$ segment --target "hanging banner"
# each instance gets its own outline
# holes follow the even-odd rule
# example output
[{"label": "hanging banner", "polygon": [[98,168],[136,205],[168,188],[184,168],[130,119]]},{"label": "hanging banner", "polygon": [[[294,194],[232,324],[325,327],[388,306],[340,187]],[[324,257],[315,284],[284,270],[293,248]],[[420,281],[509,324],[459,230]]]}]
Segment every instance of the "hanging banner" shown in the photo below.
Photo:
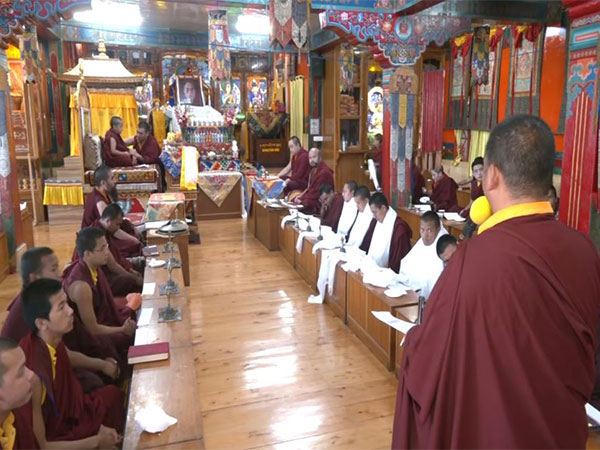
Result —
[{"label": "hanging banner", "polygon": [[283,48],[290,44],[294,45],[299,49],[306,46],[309,31],[308,28],[309,8],[309,4],[308,0],[270,0],[270,16],[272,31],[271,40],[275,43],[277,43]]},{"label": "hanging banner", "polygon": [[222,10],[208,10],[208,17],[209,40],[208,45],[208,56],[211,79],[216,80],[231,79],[231,73],[230,44],[226,11]]}]

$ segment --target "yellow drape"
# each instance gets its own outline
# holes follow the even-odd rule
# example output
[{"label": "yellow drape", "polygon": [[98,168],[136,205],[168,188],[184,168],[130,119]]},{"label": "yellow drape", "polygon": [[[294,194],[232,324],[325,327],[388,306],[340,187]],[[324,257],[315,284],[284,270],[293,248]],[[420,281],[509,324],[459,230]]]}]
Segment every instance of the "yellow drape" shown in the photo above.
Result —
[{"label": "yellow drape", "polygon": [[43,205],[76,206],[84,204],[83,190],[81,184],[49,184],[47,183],[44,188],[44,192]]},{"label": "yellow drape", "polygon": [[[125,138],[135,135],[138,121],[138,114],[137,103],[133,93],[96,93],[90,92],[90,98],[92,133],[104,137],[107,131],[110,127],[110,118],[117,115],[123,119],[123,129],[122,136]],[[74,101],[73,94],[71,94],[70,103],[71,111],[70,140],[72,156],[80,155],[81,133],[78,112],[74,107]]]},{"label": "yellow drape", "polygon": [[474,159],[478,157],[484,157],[485,153],[485,149],[490,135],[489,131],[472,130],[470,138],[469,161],[469,169],[471,174],[471,165]]},{"label": "yellow drape", "polygon": [[160,110],[154,110],[151,114],[152,119],[152,123],[154,134],[154,136],[158,143],[161,148],[163,147],[163,143],[166,136],[166,117],[164,113]]},{"label": "yellow drape", "polygon": [[304,147],[308,146],[308,138],[304,134],[304,80],[302,77],[298,77],[294,80],[290,81],[290,136],[296,136],[301,140]]}]

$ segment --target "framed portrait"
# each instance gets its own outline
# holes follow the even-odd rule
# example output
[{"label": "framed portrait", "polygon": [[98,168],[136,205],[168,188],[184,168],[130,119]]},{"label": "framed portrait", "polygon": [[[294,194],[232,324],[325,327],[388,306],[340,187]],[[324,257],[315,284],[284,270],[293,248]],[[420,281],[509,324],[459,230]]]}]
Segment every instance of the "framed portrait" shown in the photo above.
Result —
[{"label": "framed portrait", "polygon": [[200,78],[196,76],[177,76],[177,102],[179,105],[202,106],[204,105],[202,88]]}]

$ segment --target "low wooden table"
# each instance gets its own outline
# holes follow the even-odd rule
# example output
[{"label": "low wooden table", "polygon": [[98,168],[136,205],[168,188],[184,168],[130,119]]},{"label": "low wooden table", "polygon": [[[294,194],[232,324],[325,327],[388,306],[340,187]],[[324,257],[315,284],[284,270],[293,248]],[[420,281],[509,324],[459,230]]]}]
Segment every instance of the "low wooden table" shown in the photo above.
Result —
[{"label": "low wooden table", "polygon": [[205,220],[228,219],[237,218],[241,217],[243,204],[242,200],[241,181],[241,176],[221,205],[222,206],[218,206],[200,189],[198,189],[198,199],[196,205],[196,216],[198,220]]},{"label": "low wooden table", "polygon": [[[295,266],[297,271],[300,275],[314,291],[316,291],[320,264],[320,251],[317,255],[313,255],[312,250],[317,241],[315,238],[305,238],[303,240],[301,253],[297,254],[295,247],[294,252],[296,252]],[[294,248],[295,246],[300,232],[298,229],[294,228]]]},{"label": "low wooden table", "polygon": [[340,319],[345,323],[347,323],[347,280],[348,276],[347,272],[342,269],[344,262],[340,261],[336,266],[335,279],[332,294],[329,294],[329,289],[327,288],[325,296],[325,302]]},{"label": "low wooden table", "polygon": [[348,325],[356,335],[390,371],[394,370],[396,355],[396,335],[393,329],[373,316],[371,311],[387,311],[393,314],[396,308],[418,304],[418,297],[412,290],[402,297],[396,298],[387,297],[384,293],[385,289],[376,287],[363,283],[361,272],[349,272],[347,279],[347,319]]},{"label": "low wooden table", "polygon": [[278,240],[280,249],[285,259],[295,268],[296,266],[296,252],[295,247],[296,243],[295,238],[297,236],[291,223],[286,223],[284,229],[281,228],[280,223],[278,230]]},{"label": "low wooden table", "polygon": [[[418,305],[413,305],[411,306],[399,307],[395,309],[394,316],[403,320],[410,322],[416,322],[418,315]],[[395,367],[396,377],[399,378],[403,352],[403,347],[400,345],[405,336],[405,334],[397,330],[394,330],[396,335],[396,348]]]},{"label": "low wooden table", "polygon": [[255,236],[265,247],[271,251],[279,250],[279,232],[281,220],[287,213],[287,209],[277,209],[266,206],[261,202],[256,202],[254,212],[256,222],[255,231]]},{"label": "low wooden table", "polygon": [[471,200],[471,195],[470,188],[468,189],[461,189],[457,190],[457,198],[458,206],[462,208],[466,208],[469,204]]},{"label": "low wooden table", "polygon": [[[185,286],[190,286],[189,256],[189,233],[181,233],[173,236],[173,242],[176,243],[179,250],[180,259],[182,266],[183,277]],[[154,229],[148,232],[147,239],[148,245],[156,245],[161,253],[157,258],[164,259],[169,257],[171,253],[163,253],[164,245],[168,242],[168,238],[157,234]]]}]

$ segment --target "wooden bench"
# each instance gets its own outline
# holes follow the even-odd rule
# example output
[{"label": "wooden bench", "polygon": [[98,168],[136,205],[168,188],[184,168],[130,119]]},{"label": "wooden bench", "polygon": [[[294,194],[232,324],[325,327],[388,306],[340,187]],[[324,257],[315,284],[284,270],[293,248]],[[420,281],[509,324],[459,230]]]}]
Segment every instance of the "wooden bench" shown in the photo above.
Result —
[{"label": "wooden bench", "polygon": [[347,325],[347,280],[348,276],[347,272],[342,269],[344,262],[340,261],[336,266],[335,279],[332,294],[329,294],[329,289],[327,288],[325,296],[325,302],[340,319]]}]

